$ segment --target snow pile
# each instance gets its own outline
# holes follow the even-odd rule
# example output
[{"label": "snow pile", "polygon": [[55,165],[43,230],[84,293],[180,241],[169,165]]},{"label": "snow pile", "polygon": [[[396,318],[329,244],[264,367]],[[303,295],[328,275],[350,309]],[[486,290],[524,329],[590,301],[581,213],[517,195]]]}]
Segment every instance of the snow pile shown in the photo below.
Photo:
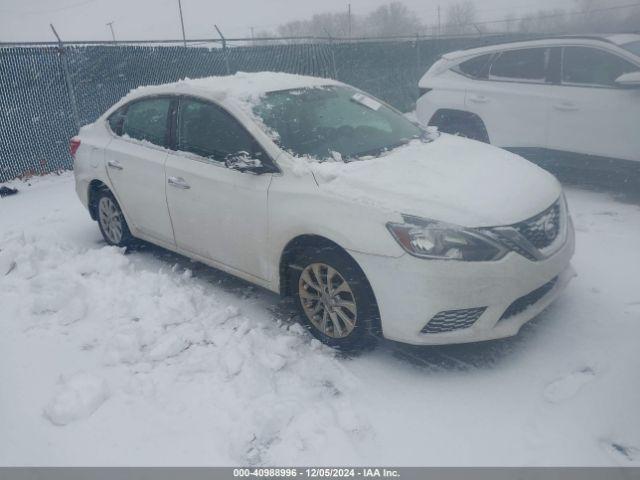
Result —
[{"label": "snow pile", "polygon": [[[280,463],[292,458],[312,464],[320,457],[328,464],[335,458],[346,461],[354,456],[354,442],[368,429],[366,421],[357,415],[346,394],[359,384],[345,370],[333,352],[318,344],[297,324],[282,324],[264,315],[256,316],[229,302],[207,283],[193,278],[190,270],[176,264],[173,268],[112,247],[81,246],[68,241],[49,229],[35,227],[0,236],[0,263],[3,269],[0,284],[3,379],[21,377],[20,370],[11,371],[12,345],[17,349],[19,337],[45,343],[57,352],[50,357],[67,365],[61,372],[56,362],[28,379],[45,385],[62,374],[51,401],[44,407],[45,417],[58,426],[80,421],[101,422],[92,415],[100,406],[121,412],[109,421],[124,429],[133,416],[168,425],[179,411],[190,429],[210,440],[198,448],[214,449],[208,455],[212,463]],[[86,365],[86,372],[71,375],[79,364]],[[96,226],[80,216],[89,228]]]},{"label": "snow pile", "polygon": [[79,372],[67,378],[61,378],[57,391],[54,397],[44,410],[45,415],[54,425],[65,425],[73,421],[81,419],[89,416],[96,411],[109,396],[109,389],[105,380],[97,376],[83,372]]},{"label": "snow pile", "polygon": [[276,296],[162,250],[149,248],[127,254],[103,244],[97,227],[75,197],[71,175],[34,180],[32,188],[19,184],[20,194],[0,199],[0,214],[5,226],[0,236],[0,465],[272,465],[276,464],[357,465],[605,465],[640,466],[640,390],[639,375],[640,297],[636,280],[639,262],[640,210],[636,204],[618,202],[605,195],[575,190],[566,192],[578,235],[575,265],[580,274],[557,302],[513,339],[474,345],[417,349],[383,342],[378,350],[355,359],[338,358],[289,320],[290,310]]}]

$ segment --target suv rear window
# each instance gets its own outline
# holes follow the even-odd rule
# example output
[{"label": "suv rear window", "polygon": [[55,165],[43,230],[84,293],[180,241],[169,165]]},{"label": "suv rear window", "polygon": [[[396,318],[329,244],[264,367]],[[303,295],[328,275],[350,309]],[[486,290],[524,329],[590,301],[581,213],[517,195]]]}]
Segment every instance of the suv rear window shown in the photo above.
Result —
[{"label": "suv rear window", "polygon": [[488,71],[488,65],[492,54],[485,54],[465,61],[454,67],[453,70],[471,77],[478,78],[486,78]]},{"label": "suv rear window", "polygon": [[546,72],[549,61],[550,51],[548,48],[530,48],[517,50],[503,51],[493,62],[490,71],[490,78],[497,80],[538,82],[544,82],[546,79]]}]

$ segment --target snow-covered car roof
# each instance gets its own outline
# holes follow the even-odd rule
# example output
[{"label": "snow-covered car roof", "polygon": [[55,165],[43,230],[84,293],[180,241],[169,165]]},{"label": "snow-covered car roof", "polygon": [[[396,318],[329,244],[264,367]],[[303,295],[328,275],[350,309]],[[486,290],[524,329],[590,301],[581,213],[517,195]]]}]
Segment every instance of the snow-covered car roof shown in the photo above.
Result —
[{"label": "snow-covered car roof", "polygon": [[613,35],[589,36],[571,36],[551,37],[540,39],[515,42],[508,42],[473,48],[446,53],[441,57],[447,60],[456,60],[481,54],[510,49],[515,49],[528,47],[562,45],[572,44],[583,45],[592,45],[613,44],[618,46],[636,40],[640,40],[640,35],[634,34],[617,34]]},{"label": "snow-covered car roof", "polygon": [[197,94],[215,98],[220,101],[226,102],[235,101],[240,104],[253,103],[265,94],[270,92],[283,90],[318,87],[332,85],[343,85],[339,82],[331,79],[276,72],[259,72],[253,73],[239,72],[233,75],[223,76],[214,76],[192,79],[187,78],[174,82],[165,84],[139,87],[131,91],[116,104],[114,108],[137,98],[154,95],[173,94]]}]

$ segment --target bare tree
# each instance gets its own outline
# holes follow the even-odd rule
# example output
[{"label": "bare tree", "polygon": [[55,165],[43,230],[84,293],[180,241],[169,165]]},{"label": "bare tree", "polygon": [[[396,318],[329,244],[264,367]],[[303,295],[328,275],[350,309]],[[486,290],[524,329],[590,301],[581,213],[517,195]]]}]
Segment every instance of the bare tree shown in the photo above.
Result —
[{"label": "bare tree", "polygon": [[511,14],[509,14],[505,17],[503,22],[505,31],[508,33],[512,32],[515,30],[517,22],[516,17],[512,12]]},{"label": "bare tree", "polygon": [[[413,35],[424,30],[424,26],[420,22],[414,12],[410,11],[402,2],[393,2],[382,6],[365,16],[353,14],[349,17],[347,12],[317,14],[308,19],[289,22],[278,27],[277,32],[280,37],[296,37],[309,36],[343,38],[347,38],[350,30],[352,37],[365,36],[380,36]],[[351,30],[348,26],[351,21]]]},{"label": "bare tree", "polygon": [[364,29],[368,35],[377,36],[410,35],[418,33],[423,30],[423,26],[414,13],[410,10],[401,2],[393,2],[380,7],[368,15],[364,21]]},{"label": "bare tree", "polygon": [[[280,37],[305,37],[309,36],[326,37],[347,37],[349,29],[349,18],[347,13],[325,13],[313,15],[310,19],[289,22],[282,25],[276,29]],[[352,31],[358,29],[358,21],[352,18]]]},{"label": "bare tree", "polygon": [[475,24],[477,17],[477,13],[475,5],[472,1],[468,0],[466,1],[450,5],[447,9],[445,27],[445,31],[449,34],[458,34],[471,33],[478,30]]}]

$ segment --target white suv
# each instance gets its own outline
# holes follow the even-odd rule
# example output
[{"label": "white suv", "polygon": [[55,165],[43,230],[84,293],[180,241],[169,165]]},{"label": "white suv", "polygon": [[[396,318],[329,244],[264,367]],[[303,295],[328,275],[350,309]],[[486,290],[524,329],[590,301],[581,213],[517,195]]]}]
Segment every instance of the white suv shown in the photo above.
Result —
[{"label": "white suv", "polygon": [[640,34],[621,34],[604,37],[568,37],[503,44],[448,53],[433,65],[420,81],[421,96],[417,104],[417,114],[421,123],[438,126],[441,131],[459,134],[509,149],[530,158],[549,158],[583,167],[608,164],[610,159],[629,161],[614,163],[640,171]]},{"label": "white suv", "polygon": [[77,193],[109,244],[123,247],[135,236],[223,270],[265,288],[297,299],[302,321],[319,340],[338,348],[357,348],[369,343],[378,335],[412,344],[436,344],[477,341],[513,335],[560,294],[572,275],[570,262],[574,249],[573,229],[561,188],[555,177],[518,156],[491,146],[422,129],[395,110],[363,92],[331,80],[272,73],[259,73],[193,80],[135,90],[71,140]]}]

